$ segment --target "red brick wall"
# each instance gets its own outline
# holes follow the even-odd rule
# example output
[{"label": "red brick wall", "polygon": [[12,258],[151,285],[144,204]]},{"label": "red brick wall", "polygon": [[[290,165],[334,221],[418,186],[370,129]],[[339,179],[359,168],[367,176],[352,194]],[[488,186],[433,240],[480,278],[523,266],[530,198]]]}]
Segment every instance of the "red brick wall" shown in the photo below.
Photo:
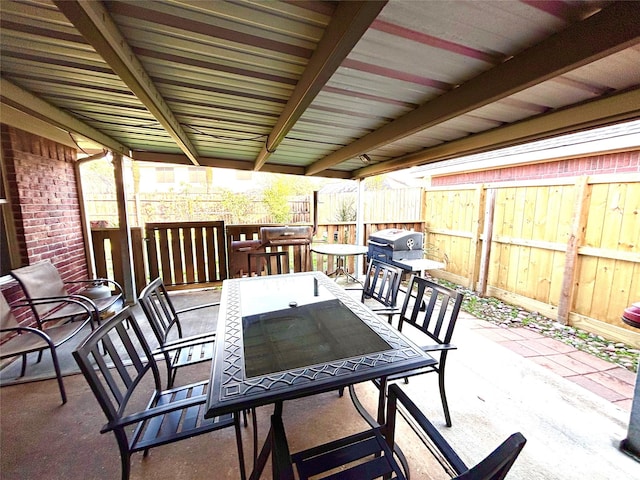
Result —
[{"label": "red brick wall", "polygon": [[632,173],[640,173],[640,150],[626,152],[577,158],[503,168],[491,170],[460,173],[444,176],[432,177],[431,186],[447,186],[463,184],[475,184],[524,180],[549,179],[562,177],[586,175]]},{"label": "red brick wall", "polygon": [[[74,149],[2,124],[1,129],[3,156],[7,169],[8,194],[11,199],[22,264],[26,265],[48,259],[58,268],[64,281],[87,278],[88,272],[84,244],[78,193],[76,185],[74,163],[77,154]],[[10,302],[22,297],[20,289],[15,283],[2,291]]]}]

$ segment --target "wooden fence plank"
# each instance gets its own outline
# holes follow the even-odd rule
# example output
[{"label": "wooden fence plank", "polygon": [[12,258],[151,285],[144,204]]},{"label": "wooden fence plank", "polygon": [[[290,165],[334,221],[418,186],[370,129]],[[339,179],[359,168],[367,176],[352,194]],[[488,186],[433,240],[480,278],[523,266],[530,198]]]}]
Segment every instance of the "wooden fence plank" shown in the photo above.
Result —
[{"label": "wooden fence plank", "polygon": [[182,228],[171,228],[169,231],[171,242],[171,254],[173,277],[173,284],[184,284],[184,267],[182,259],[183,246],[182,243]]},{"label": "wooden fence plank", "polygon": [[195,258],[197,278],[195,281],[199,283],[206,281],[207,277],[205,268],[205,241],[206,241],[205,237],[206,227],[200,227],[194,229]]},{"label": "wooden fence plank", "polygon": [[182,243],[183,247],[184,262],[185,278],[185,283],[193,283],[196,281],[195,276],[195,265],[193,251],[192,227],[186,227],[182,229],[183,241]]}]

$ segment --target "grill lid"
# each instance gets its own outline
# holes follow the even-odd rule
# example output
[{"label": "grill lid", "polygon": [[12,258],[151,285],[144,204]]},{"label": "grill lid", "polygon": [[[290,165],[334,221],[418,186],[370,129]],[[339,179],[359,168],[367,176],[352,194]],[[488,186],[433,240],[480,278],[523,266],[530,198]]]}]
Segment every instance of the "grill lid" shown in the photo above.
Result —
[{"label": "grill lid", "polygon": [[261,241],[263,245],[291,245],[310,244],[313,236],[312,227],[308,226],[294,226],[296,227],[287,226],[279,227],[261,227],[260,232]]},{"label": "grill lid", "polygon": [[421,232],[417,232],[401,229],[384,229],[371,234],[369,238],[369,243],[377,246],[390,248],[394,250],[422,250],[423,240],[423,235]]}]

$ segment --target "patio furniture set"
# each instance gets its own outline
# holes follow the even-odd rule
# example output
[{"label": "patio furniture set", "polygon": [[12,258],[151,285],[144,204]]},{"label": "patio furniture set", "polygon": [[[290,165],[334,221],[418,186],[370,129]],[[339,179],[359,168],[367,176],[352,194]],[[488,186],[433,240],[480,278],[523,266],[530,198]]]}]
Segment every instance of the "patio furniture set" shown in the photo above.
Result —
[{"label": "patio furniture set", "polygon": [[[122,479],[129,479],[131,454],[148,449],[228,427],[235,428],[240,479],[259,479],[271,457],[273,479],[322,478],[409,478],[410,468],[395,430],[398,408],[423,440],[429,442],[456,478],[503,479],[526,442],[520,433],[513,434],[481,463],[469,469],[396,381],[433,371],[438,374],[440,393],[447,427],[452,424],[445,392],[445,366],[455,324],[463,295],[415,275],[411,277],[401,307],[396,306],[402,269],[374,259],[369,262],[360,301],[322,272],[286,273],[224,280],[221,301],[177,311],[159,277],[146,286],[138,299],[155,335],[158,348],[152,348],[130,306],[102,321],[97,303],[58,291],[55,300],[83,308],[85,320],[62,324],[75,327],[91,324],[91,333],[72,354],[108,420],[100,433],[113,432],[120,448]],[[283,407],[286,401],[332,391],[342,392],[348,387],[355,408],[370,425],[365,431],[297,453],[290,452],[283,420]],[[187,310],[219,307],[217,331],[185,337],[179,315]],[[176,387],[176,377],[181,367],[212,360],[211,379]],[[372,416],[358,400],[353,385],[370,381],[379,389],[376,412]],[[250,413],[253,421],[253,468],[246,473],[240,417],[244,415],[244,426]],[[263,445],[259,446],[255,408],[273,405],[270,427]],[[38,336],[40,352],[49,347],[55,360],[55,344],[39,339],[51,329],[23,329],[18,331]],[[420,346],[405,335],[406,328],[414,328],[427,342]],[[145,405],[131,412],[130,402],[141,394],[149,399]],[[163,386],[157,360],[166,363],[167,385]],[[34,310],[40,303],[33,295],[26,298]],[[57,371],[62,398],[66,401],[62,379]],[[25,346],[23,363],[29,351],[39,351]],[[110,296],[121,298],[121,290]],[[3,312],[3,336],[6,320]],[[152,388],[145,379],[152,378]]]}]

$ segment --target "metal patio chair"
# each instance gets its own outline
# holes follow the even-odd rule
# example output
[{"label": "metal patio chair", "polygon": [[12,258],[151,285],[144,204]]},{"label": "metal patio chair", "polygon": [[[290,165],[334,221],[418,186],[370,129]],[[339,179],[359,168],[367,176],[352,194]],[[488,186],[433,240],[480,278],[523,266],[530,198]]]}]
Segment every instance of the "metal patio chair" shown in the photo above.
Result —
[{"label": "metal patio chair", "polygon": [[[241,477],[245,478],[244,459],[238,417],[230,414],[212,419],[205,419],[208,380],[167,390],[161,390],[161,380],[156,360],[131,310],[128,306],[97,329],[74,351],[73,355],[108,420],[100,433],[114,432],[120,451],[122,475],[123,480],[129,479],[131,454],[144,450],[145,457],[150,449],[231,426],[235,427]],[[140,399],[149,398],[141,410],[135,409]],[[98,347],[101,342],[104,346],[105,353]],[[135,405],[130,404],[136,399]]]},{"label": "metal patio chair", "polygon": [[[42,325],[37,322],[35,327],[20,326],[4,296],[0,293],[0,359],[22,356],[22,361],[20,377],[26,374],[27,354],[38,352],[37,363],[42,360],[43,352],[48,349],[51,353],[53,365],[63,404],[67,401],[56,349],[61,345],[75,336],[90,322],[90,315],[85,316],[84,322],[69,322],[43,329]],[[75,299],[69,299],[64,301],[77,306]],[[39,305],[43,305],[45,301],[40,301]],[[53,300],[57,304],[61,303],[57,300]]]},{"label": "metal patio chair", "polygon": [[285,250],[281,251],[257,252],[248,254],[248,274],[251,275],[255,273],[257,276],[279,274],[290,273],[289,259],[289,255],[288,251]]},{"label": "metal patio chair", "polygon": [[[395,440],[397,412],[406,418],[409,425],[427,447],[453,476],[452,478],[470,480],[502,480],[508,473],[526,442],[525,437],[520,433],[514,433],[484,459],[469,469],[448,442],[442,436],[435,427],[398,385],[390,385],[389,390],[386,416],[387,423],[356,434],[296,453],[290,453],[282,418],[276,414],[271,417],[272,428],[271,435],[273,478],[279,480],[308,479],[312,477],[318,479],[329,478],[333,480],[363,480],[383,478],[409,479],[409,468],[394,455],[393,451],[398,451]],[[294,466],[298,476],[294,478]]]},{"label": "metal patio chair", "polygon": [[[371,259],[368,264],[366,275],[362,288],[361,301],[378,315],[386,315],[391,325],[393,317],[401,311],[396,306],[398,293],[400,288],[403,273],[402,269],[376,259]],[[339,395],[343,397],[344,389],[339,389]],[[347,290],[361,290],[357,288],[347,288]]]},{"label": "metal patio chair", "polygon": [[219,302],[198,305],[179,310],[176,310],[160,276],[147,285],[139,295],[139,301],[143,311],[150,324],[158,342],[159,347],[152,353],[156,355],[160,354],[164,356],[168,372],[167,389],[173,386],[178,369],[203,362],[211,361],[214,352],[215,340],[215,332],[210,332],[184,337],[180,316],[184,313],[201,309],[219,306]]},{"label": "metal patio chair", "polygon": [[[45,322],[67,320],[77,320],[86,317],[88,312],[94,325],[99,325],[102,316],[113,311],[123,305],[123,291],[119,284],[114,281],[103,278],[69,281],[63,281],[56,267],[49,261],[42,261],[23,267],[11,271],[11,275],[17,280],[21,287],[39,325]],[[76,294],[70,294],[67,289],[67,285],[80,284],[86,288]],[[91,290],[102,288],[99,298],[89,297]],[[67,301],[71,298],[75,301]]]},{"label": "metal patio chair", "polygon": [[438,362],[430,367],[419,369],[388,377],[388,381],[404,378],[406,382],[409,377],[426,373],[435,372],[439,377],[439,389],[447,427],[452,425],[445,389],[445,370],[448,352],[457,348],[451,341],[453,333],[463,298],[462,293],[440,285],[424,278],[414,275],[410,280],[399,318],[398,328],[401,332],[406,324],[418,330],[425,340],[416,340],[423,350],[435,357]]},{"label": "metal patio chair", "polygon": [[[396,305],[403,272],[402,269],[376,259],[371,259],[369,262],[362,291],[361,302],[366,304],[375,312],[380,315],[386,315],[391,324],[393,315],[398,314],[399,310]],[[370,299],[377,303],[368,302]]]}]

